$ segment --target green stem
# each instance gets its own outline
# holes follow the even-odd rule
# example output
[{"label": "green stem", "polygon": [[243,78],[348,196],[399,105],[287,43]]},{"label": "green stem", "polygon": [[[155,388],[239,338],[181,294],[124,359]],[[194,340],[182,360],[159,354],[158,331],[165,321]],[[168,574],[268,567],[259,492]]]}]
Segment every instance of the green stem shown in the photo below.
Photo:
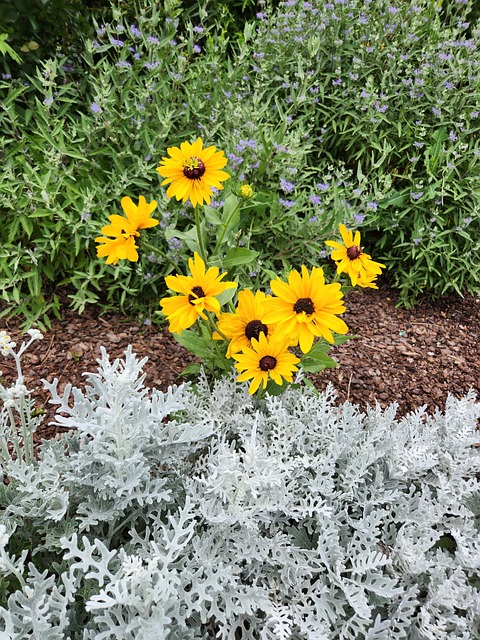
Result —
[{"label": "green stem", "polygon": [[239,208],[241,204],[242,200],[239,199],[236,205],[229,216],[227,220],[223,226],[222,232],[215,246],[214,253],[214,255],[216,255],[218,250],[221,245],[225,235],[228,227],[234,215],[235,215]]},{"label": "green stem", "polygon": [[195,221],[197,233],[197,237],[200,251],[200,255],[205,262],[207,261],[207,257],[201,234],[200,220],[199,211],[199,207],[197,204],[195,207]]},{"label": "green stem", "polygon": [[207,326],[210,332],[211,337],[218,359],[225,361],[227,360],[224,354],[222,354],[219,348],[218,342],[213,339],[213,334],[216,330],[222,337],[222,338],[228,342],[228,338],[226,338],[222,332],[218,330],[218,328],[216,324],[208,314],[207,317]]}]

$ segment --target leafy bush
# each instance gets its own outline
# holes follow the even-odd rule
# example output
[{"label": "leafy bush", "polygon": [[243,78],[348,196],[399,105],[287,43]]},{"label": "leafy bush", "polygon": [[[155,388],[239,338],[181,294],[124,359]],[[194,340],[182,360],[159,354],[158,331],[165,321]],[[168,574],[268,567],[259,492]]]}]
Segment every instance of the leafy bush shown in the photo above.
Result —
[{"label": "leafy bush", "polygon": [[[131,19],[131,9],[112,8],[112,21],[97,25],[95,40],[85,38],[82,65],[61,56],[41,62],[32,77],[3,78],[0,126],[12,134],[0,141],[5,166],[0,201],[4,223],[1,230],[0,284],[7,307],[27,314],[29,322],[40,319],[49,305],[58,312],[57,285],[69,285],[73,307],[81,311],[88,302],[97,301],[151,313],[161,293],[163,278],[172,268],[171,260],[152,262],[146,254],[134,269],[106,267],[95,258],[93,241],[109,214],[118,210],[121,196],[157,198],[161,229],[152,240],[174,262],[185,264],[188,248],[183,234],[191,225],[193,211],[164,199],[154,168],[169,147],[198,136],[228,153],[233,179],[252,183],[258,198],[241,219],[242,235],[233,241],[259,252],[258,268],[243,272],[247,283],[262,269],[273,271],[317,264],[325,240],[342,221],[349,226],[363,224],[369,250],[384,263],[405,304],[412,304],[422,292],[438,296],[451,290],[479,292],[479,164],[478,125],[479,30],[476,23],[467,25],[465,16],[473,16],[471,3],[441,5],[433,0],[419,0],[418,4],[356,1],[330,3],[289,1],[266,5],[233,41],[220,17],[213,22],[206,3],[194,11],[176,2],[138,4],[137,21]],[[221,207],[228,197],[228,191],[215,198],[214,207]],[[205,222],[207,237],[214,216]],[[243,3],[250,12],[253,3]]]},{"label": "leafy bush", "polygon": [[[478,519],[479,508],[478,405],[471,394],[462,399],[449,398],[444,413],[427,416],[422,409],[396,421],[394,407],[369,409],[365,415],[349,404],[334,406],[331,388],[325,395],[305,388],[288,390],[283,396],[256,402],[241,385],[225,378],[211,388],[201,379],[197,387],[172,387],[166,394],[144,388],[141,364],[128,349],[124,360],[111,362],[104,351],[96,374],[88,374],[85,392],[68,386],[60,396],[56,381],[46,385],[58,410],[56,422],[70,429],[61,439],[43,442],[37,459],[26,453],[38,420],[21,378],[12,389],[0,388],[4,406],[0,415],[2,485],[0,520],[0,631],[3,637],[18,640],[40,634],[49,638],[87,639],[196,638],[386,639],[477,638],[480,631]],[[22,418],[24,445],[17,433],[17,410]],[[7,443],[13,443],[17,455],[10,453]]]},{"label": "leafy bush", "polygon": [[[480,221],[479,159],[479,27],[466,21],[472,10],[472,3],[447,3],[443,11],[437,2],[426,0],[415,4],[382,2],[303,3],[292,0],[283,3],[275,14],[261,13],[262,24],[249,46],[256,70],[252,80],[262,108],[277,109],[280,117],[285,104],[290,128],[311,136],[312,144],[298,182],[307,176],[311,194],[313,179],[321,180],[316,191],[337,187],[341,193],[320,210],[323,223],[333,208],[348,220],[362,221],[380,259],[386,264],[395,286],[400,289],[404,303],[411,303],[424,291],[437,296],[452,290],[479,292],[480,274],[478,261]],[[324,179],[331,165],[344,170],[345,176],[340,180]]]}]

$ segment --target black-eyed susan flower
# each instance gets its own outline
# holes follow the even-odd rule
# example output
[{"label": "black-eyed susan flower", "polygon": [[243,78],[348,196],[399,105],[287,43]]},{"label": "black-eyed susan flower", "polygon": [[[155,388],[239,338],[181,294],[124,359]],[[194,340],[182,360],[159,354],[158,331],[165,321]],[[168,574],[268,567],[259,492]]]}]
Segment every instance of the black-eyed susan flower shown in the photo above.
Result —
[{"label": "black-eyed susan flower", "polygon": [[134,262],[138,261],[138,247],[135,241],[140,235],[140,230],[157,226],[160,222],[150,216],[157,206],[156,200],[148,203],[144,197],[140,196],[138,205],[134,204],[130,197],[122,197],[121,204],[126,217],[115,214],[108,217],[111,223],[101,228],[101,233],[108,237],[96,237],[95,242],[99,243],[97,250],[97,257],[107,257],[107,264],[116,264],[121,259],[127,259]]},{"label": "black-eyed susan flower", "polygon": [[205,268],[205,262],[195,251],[194,258],[189,259],[190,276],[179,275],[175,276],[166,276],[165,281],[169,289],[177,292],[181,295],[164,298],[160,302],[163,313],[169,318],[169,331],[179,334],[193,325],[198,317],[206,318],[205,312],[213,312],[218,316],[220,312],[220,304],[216,297],[224,291],[237,286],[237,282],[221,282],[227,274],[223,273],[219,275],[219,269],[215,267]]},{"label": "black-eyed susan flower", "polygon": [[307,353],[311,349],[315,337],[323,337],[330,343],[334,342],[332,331],[343,335],[349,330],[344,321],[336,316],[345,311],[340,283],[325,284],[323,269],[314,266],[310,274],[305,266],[302,266],[302,275],[296,270],[291,271],[288,277],[288,284],[278,279],[271,281],[270,285],[275,297],[265,300],[266,313],[263,318],[265,323],[274,323],[278,325],[276,331],[290,338],[290,344],[299,344],[303,353]]},{"label": "black-eyed susan flower", "polygon": [[254,394],[262,383],[264,389],[270,377],[276,384],[281,385],[284,380],[292,383],[293,375],[298,369],[295,365],[299,362],[299,358],[288,351],[289,339],[285,338],[277,339],[274,334],[270,339],[261,331],[257,341],[254,337],[251,341],[252,347],[244,347],[241,353],[236,353],[232,356],[238,362],[234,365],[240,373],[237,380],[242,381],[251,380],[249,393]]},{"label": "black-eyed susan flower", "polygon": [[369,287],[376,288],[374,281],[375,277],[380,274],[385,265],[373,261],[370,255],[364,253],[361,247],[361,238],[359,230],[355,232],[347,229],[343,224],[339,224],[339,229],[344,244],[334,241],[326,241],[326,245],[335,248],[331,255],[337,266],[337,273],[346,272],[349,276],[353,286],[359,285],[363,287]]},{"label": "black-eyed susan flower", "polygon": [[212,187],[220,190],[224,188],[221,183],[230,177],[228,173],[222,170],[227,162],[223,152],[217,150],[214,145],[203,149],[203,140],[199,137],[194,143],[184,142],[179,147],[171,147],[166,150],[170,157],[163,157],[157,170],[164,179],[161,185],[170,185],[167,190],[167,196],[186,202],[189,198],[193,206],[202,205],[205,201],[208,205],[213,194]]},{"label": "black-eyed susan flower", "polygon": [[226,355],[227,358],[231,358],[233,354],[239,352],[243,347],[252,347],[252,339],[258,340],[261,333],[269,337],[272,335],[274,327],[272,324],[268,325],[263,322],[263,317],[265,312],[264,303],[266,296],[264,292],[256,291],[254,295],[251,290],[244,290],[238,293],[238,302],[235,313],[222,313],[216,325],[221,333],[215,332],[212,337],[217,340],[222,340],[223,336],[229,340],[229,344]]}]

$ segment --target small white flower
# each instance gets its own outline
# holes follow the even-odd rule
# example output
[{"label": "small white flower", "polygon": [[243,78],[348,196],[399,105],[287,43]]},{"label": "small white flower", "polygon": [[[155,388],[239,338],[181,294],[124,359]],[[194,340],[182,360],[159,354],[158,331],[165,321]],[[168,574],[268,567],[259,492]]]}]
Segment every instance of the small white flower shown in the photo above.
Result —
[{"label": "small white flower", "polygon": [[30,336],[32,340],[42,340],[44,336],[43,335],[38,329],[29,329],[27,332]]},{"label": "small white flower", "polygon": [[6,356],[10,354],[16,345],[16,343],[12,341],[9,335],[3,330],[0,333],[0,350],[2,354]]},{"label": "small white flower", "polygon": [[11,354],[16,344],[15,342],[9,342],[9,343],[2,345],[1,351],[2,355],[7,356]]}]

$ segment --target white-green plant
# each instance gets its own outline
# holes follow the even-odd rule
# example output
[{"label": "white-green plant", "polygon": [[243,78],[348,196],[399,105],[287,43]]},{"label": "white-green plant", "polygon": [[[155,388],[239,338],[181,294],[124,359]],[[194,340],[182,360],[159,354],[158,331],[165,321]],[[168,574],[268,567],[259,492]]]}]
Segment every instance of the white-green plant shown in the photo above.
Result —
[{"label": "white-green plant", "polygon": [[56,381],[45,384],[57,409],[56,422],[70,430],[60,438],[42,442],[33,460],[8,447],[16,413],[28,397],[28,389],[14,395],[0,387],[4,407],[0,415],[2,488],[0,492],[0,638],[5,639],[134,640],[216,638],[319,640],[451,639],[473,640],[480,636],[479,456],[477,423],[480,407],[472,392],[462,399],[449,398],[444,411],[429,417],[423,408],[397,420],[395,404],[384,411],[378,406],[363,413],[348,403],[336,406],[332,387],[322,394],[300,384],[277,396],[259,402],[232,378],[215,382],[212,389],[202,377],[195,387],[185,384],[163,393],[144,387],[143,363],[128,349],[123,360],[111,361],[103,350],[97,373],[88,373],[84,391],[68,385],[60,395]]}]

